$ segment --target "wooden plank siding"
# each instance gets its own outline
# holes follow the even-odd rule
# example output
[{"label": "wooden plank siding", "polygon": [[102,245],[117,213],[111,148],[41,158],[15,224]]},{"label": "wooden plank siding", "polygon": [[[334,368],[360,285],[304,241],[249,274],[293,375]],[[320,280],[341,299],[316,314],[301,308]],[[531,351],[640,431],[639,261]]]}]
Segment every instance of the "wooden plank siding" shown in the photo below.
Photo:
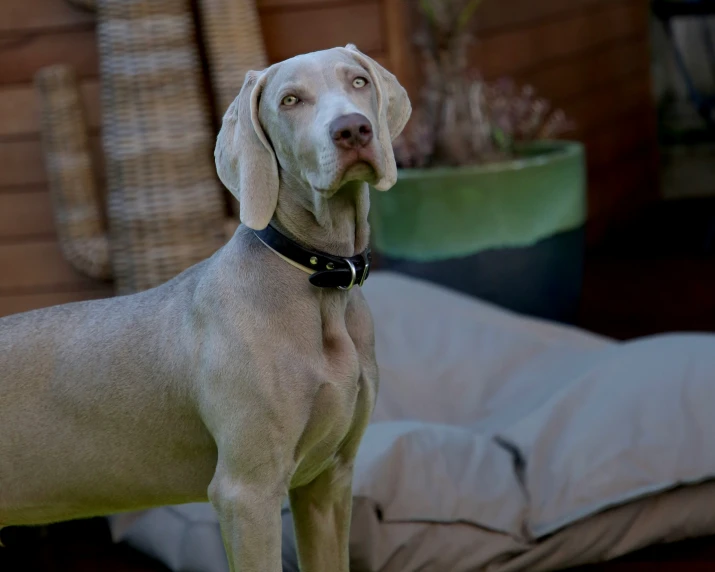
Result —
[{"label": "wooden plank siding", "polygon": [[78,74],[85,112],[92,134],[94,152],[101,168],[103,164],[99,138],[100,117],[97,49],[93,15],[74,7],[64,0],[4,0],[0,5],[0,163],[3,167],[0,171],[0,316],[55,304],[111,295],[111,285],[86,278],[74,270],[61,253],[55,230],[40,139],[40,123],[38,103],[32,83],[35,73],[43,67],[54,64],[71,64]]},{"label": "wooden plank siding", "polygon": [[[57,63],[71,64],[77,71],[99,181],[105,177],[101,147],[101,122],[98,55],[93,15],[73,7],[65,0],[3,0],[0,4],[0,310],[0,316],[48,305],[111,295],[110,285],[91,280],[74,271],[61,255],[54,225],[40,138],[39,109],[32,83],[34,75],[40,68]],[[270,62],[275,62],[299,53],[352,43],[389,67],[383,0],[259,0],[259,9]]]},{"label": "wooden plank siding", "polygon": [[354,43],[366,54],[381,56],[384,52],[384,33],[382,25],[381,0],[361,0],[350,2],[330,2],[326,4],[291,5],[281,10],[273,9],[261,11],[261,19],[269,60],[275,62],[303,53]]},{"label": "wooden plank siding", "polygon": [[25,293],[5,293],[0,296],[0,317],[8,315],[56,305],[86,300],[95,299],[107,298],[112,296],[112,288],[108,285],[99,285],[96,289],[90,290],[72,290],[64,291],[54,286],[51,292],[34,291]]},{"label": "wooden plank siding", "polygon": [[[650,98],[649,49],[647,27],[647,0],[484,0],[475,23],[476,38],[470,54],[472,63],[491,79],[509,75],[535,86],[540,93],[565,110],[578,126],[572,136],[585,142],[588,151],[590,227],[604,231],[619,214],[649,199],[654,191],[654,120]],[[56,237],[39,135],[39,114],[31,79],[39,68],[56,63],[69,63],[77,70],[100,181],[103,177],[97,46],[93,15],[70,6],[65,0],[3,0],[0,4],[0,248],[0,316],[52,304],[110,295],[109,286],[80,276],[63,260]],[[416,97],[420,80],[410,36],[414,27],[414,0],[257,0],[270,62],[275,62],[298,53],[353,43],[391,69]]]},{"label": "wooden plank siding", "polygon": [[15,192],[6,191],[0,194],[0,244],[11,242],[20,243],[37,238],[43,239],[54,238],[56,232],[53,218],[52,207],[49,193],[44,185],[21,187]]},{"label": "wooden plank siding", "polygon": [[[93,24],[87,23],[71,27],[45,31],[9,32],[0,34],[0,86],[10,84],[30,84],[37,70],[50,65],[65,63],[73,66],[80,78],[93,78],[98,76],[98,57],[96,45],[96,37]],[[23,0],[4,0],[9,3]]]},{"label": "wooden plank siding", "polygon": [[[564,136],[585,142],[589,172],[589,239],[594,243],[616,221],[633,209],[657,198],[656,118],[651,93],[648,0],[484,0],[476,15],[474,44],[470,50],[470,64],[489,80],[510,77],[523,84],[531,84],[556,107],[562,108],[576,125],[575,131]],[[404,57],[396,74],[407,84],[413,100],[417,97],[421,81],[418,61]],[[385,0],[409,22],[403,29],[414,30],[417,3],[406,0]],[[414,53],[412,41],[407,33],[398,49],[399,53]]]},{"label": "wooden plank siding", "polygon": [[[10,86],[0,87],[0,137],[4,138],[13,137],[30,137],[37,138],[40,130],[38,102],[33,87],[29,82]],[[94,77],[80,82],[80,90],[85,118],[89,127],[94,133],[98,133],[101,122],[99,83],[98,78]]]},{"label": "wooden plank siding", "polygon": [[[27,137],[0,139],[0,162],[4,167],[0,172],[0,193],[4,187],[13,187],[27,185],[47,184],[47,174],[45,168],[41,142],[38,133]],[[101,180],[104,176],[104,162],[100,135],[96,133],[90,136],[89,144],[93,157],[95,171]]]},{"label": "wooden plank siding", "polygon": [[0,33],[23,33],[36,31],[43,32],[93,22],[93,17],[89,12],[75,8],[68,2],[53,0],[6,0],[0,3]]},{"label": "wooden plank siding", "polygon": [[46,239],[41,238],[19,242],[9,242],[0,243],[0,268],[12,268],[17,271],[0,273],[0,292],[23,293],[36,290],[45,291],[57,288],[61,290],[74,289],[92,289],[97,287],[95,281],[86,277],[75,271],[71,265],[67,263],[61,253],[59,245],[54,236]]}]

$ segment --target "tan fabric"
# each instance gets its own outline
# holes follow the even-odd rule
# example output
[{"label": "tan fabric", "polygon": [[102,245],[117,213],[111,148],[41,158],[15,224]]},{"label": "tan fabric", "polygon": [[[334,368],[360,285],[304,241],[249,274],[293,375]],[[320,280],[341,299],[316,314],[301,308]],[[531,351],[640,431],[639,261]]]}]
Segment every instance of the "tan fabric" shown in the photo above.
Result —
[{"label": "tan fabric", "polygon": [[675,541],[715,533],[715,482],[674,490],[623,505],[580,521],[551,536],[530,543],[463,523],[444,524],[419,522],[411,523],[380,523],[374,514],[374,506],[366,499],[355,499],[352,538],[353,572],[408,572],[420,570],[426,572],[534,572],[554,570],[612,559],[652,544]]},{"label": "tan fabric", "polygon": [[[711,412],[715,397],[715,336],[681,334],[617,343],[572,329],[525,318],[424,283],[385,273],[375,275],[364,291],[375,317],[376,347],[382,382],[373,421],[362,443],[356,466],[354,494],[374,508],[356,512],[352,537],[357,543],[353,556],[370,561],[365,570],[385,572],[412,570],[541,570],[606,559],[653,542],[713,532],[711,486],[698,484],[715,476],[715,434]],[[670,491],[684,483],[694,486],[676,493]]]}]

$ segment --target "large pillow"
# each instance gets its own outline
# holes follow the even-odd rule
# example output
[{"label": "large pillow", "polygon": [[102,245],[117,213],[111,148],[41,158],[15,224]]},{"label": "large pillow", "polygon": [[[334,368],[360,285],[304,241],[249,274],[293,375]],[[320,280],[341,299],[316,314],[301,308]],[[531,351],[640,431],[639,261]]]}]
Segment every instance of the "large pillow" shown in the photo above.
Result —
[{"label": "large pillow", "polygon": [[501,424],[507,416],[517,418],[529,407],[533,399],[549,395],[561,381],[550,373],[555,370],[565,371],[569,364],[579,365],[584,356],[597,350],[616,345],[613,341],[570,327],[524,317],[482,301],[421,281],[391,273],[375,273],[363,288],[372,311],[375,327],[377,361],[380,369],[380,388],[373,421],[391,421],[405,419],[465,426],[490,427],[496,410]]},{"label": "large pillow", "polygon": [[[363,441],[356,464],[351,552],[354,570],[377,572],[505,570],[543,570],[610,558],[648,543],[715,532],[710,498],[711,485],[691,486],[679,493],[673,489],[681,484],[694,484],[715,474],[715,458],[704,450],[715,451],[715,434],[705,414],[713,404],[708,374],[715,370],[715,336],[671,336],[621,344],[574,329],[520,316],[426,283],[387,273],[376,273],[363,288],[375,318],[377,357],[382,379],[373,421]],[[220,540],[217,526],[208,527],[209,505],[200,505],[205,512],[189,526],[163,525],[158,521],[176,515],[167,509],[145,512],[120,536],[154,554],[178,571],[225,572],[217,564]],[[289,514],[284,514],[284,566],[287,571],[296,567]],[[211,528],[217,539],[192,545],[192,560],[177,555],[194,529],[197,538]],[[673,497],[688,505],[691,515],[670,515],[677,505]]]}]

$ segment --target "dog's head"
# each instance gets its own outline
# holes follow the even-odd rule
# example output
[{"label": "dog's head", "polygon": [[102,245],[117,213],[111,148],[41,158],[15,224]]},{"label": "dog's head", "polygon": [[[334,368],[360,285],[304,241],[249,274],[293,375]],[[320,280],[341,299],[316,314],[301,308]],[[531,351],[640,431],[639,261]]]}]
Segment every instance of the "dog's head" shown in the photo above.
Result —
[{"label": "dog's head", "polygon": [[391,143],[401,132],[410,116],[411,108],[407,93],[392,74],[352,45],[298,56],[272,66],[261,72],[248,72],[239,94],[225,114],[215,149],[216,165],[221,182],[239,199],[241,222],[258,231],[270,222],[277,205],[281,174],[308,185],[313,191],[329,197],[349,181],[364,180],[379,190],[387,190],[396,183],[397,172]]}]

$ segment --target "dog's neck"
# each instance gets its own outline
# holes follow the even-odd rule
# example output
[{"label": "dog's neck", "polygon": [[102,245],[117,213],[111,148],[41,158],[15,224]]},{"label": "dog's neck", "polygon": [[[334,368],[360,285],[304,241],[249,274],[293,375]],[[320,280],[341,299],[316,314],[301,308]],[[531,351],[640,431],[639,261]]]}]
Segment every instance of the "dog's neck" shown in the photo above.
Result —
[{"label": "dog's neck", "polygon": [[369,203],[369,189],[367,183],[360,181],[349,182],[331,196],[327,197],[315,191],[302,182],[288,177],[282,177],[277,209],[271,224],[279,231],[306,247],[338,256],[349,257],[361,253],[367,248],[369,240],[369,225],[368,221]]}]

